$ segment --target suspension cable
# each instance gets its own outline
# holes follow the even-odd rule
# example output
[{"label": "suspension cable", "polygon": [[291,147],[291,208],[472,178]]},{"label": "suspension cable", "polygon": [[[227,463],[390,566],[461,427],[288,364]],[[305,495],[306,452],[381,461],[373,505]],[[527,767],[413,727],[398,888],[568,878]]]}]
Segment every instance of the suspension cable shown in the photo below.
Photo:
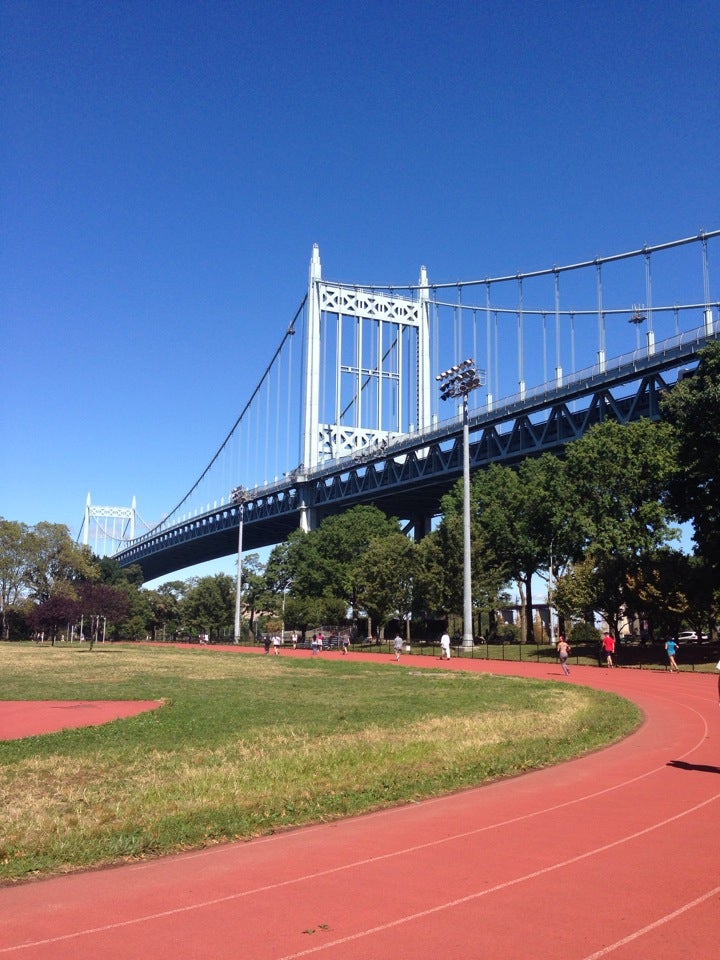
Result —
[{"label": "suspension cable", "polygon": [[[488,283],[502,283],[524,279],[531,279],[551,275],[557,272],[567,272],[620,261],[689,244],[698,242],[705,243],[710,239],[720,236],[720,229],[711,231],[701,231],[698,235],[652,246],[645,246],[639,249],[604,257],[600,257],[563,266],[557,266],[523,273],[482,279],[440,283],[433,281],[432,286],[413,284],[372,284],[373,290],[416,291],[432,289],[454,289],[460,286],[464,287],[479,286]],[[351,284],[334,281],[333,286],[358,289],[357,282]]]},{"label": "suspension cable", "polygon": [[253,402],[281,351],[287,339],[294,334],[294,326],[304,307],[307,300],[307,295],[305,295],[293,318],[283,336],[279,345],[267,366],[262,376],[232,427],[216,452],[196,481],[182,498],[165,517],[164,519],[154,526],[153,530],[165,523],[169,517],[173,516],[195,491],[214,465],[236,430]]}]

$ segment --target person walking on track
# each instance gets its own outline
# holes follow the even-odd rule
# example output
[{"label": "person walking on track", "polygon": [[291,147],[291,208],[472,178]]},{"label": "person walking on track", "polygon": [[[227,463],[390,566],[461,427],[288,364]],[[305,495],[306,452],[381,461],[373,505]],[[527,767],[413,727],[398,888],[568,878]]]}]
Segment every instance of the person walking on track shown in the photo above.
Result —
[{"label": "person walking on track", "polygon": [[605,657],[607,667],[610,668],[614,667],[613,660],[613,655],[615,651],[615,641],[612,635],[608,632],[603,638],[602,643],[602,650]]}]

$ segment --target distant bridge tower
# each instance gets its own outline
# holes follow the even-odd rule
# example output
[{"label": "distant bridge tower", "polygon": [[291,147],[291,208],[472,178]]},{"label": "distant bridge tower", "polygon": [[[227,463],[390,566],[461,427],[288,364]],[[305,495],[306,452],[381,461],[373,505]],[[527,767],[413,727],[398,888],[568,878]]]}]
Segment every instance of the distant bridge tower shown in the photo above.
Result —
[{"label": "distant bridge tower", "polygon": [[112,555],[126,545],[127,541],[134,539],[137,518],[136,501],[134,496],[130,508],[99,506],[92,505],[90,492],[87,494],[83,526],[83,544],[92,547],[94,553],[100,557]]},{"label": "distant bridge tower", "polygon": [[391,296],[356,286],[329,283],[322,280],[319,247],[315,243],[310,265],[305,353],[303,463],[304,469],[312,469],[326,461],[372,453],[392,439],[430,426],[430,393],[429,292],[426,269],[421,268],[417,298]]}]

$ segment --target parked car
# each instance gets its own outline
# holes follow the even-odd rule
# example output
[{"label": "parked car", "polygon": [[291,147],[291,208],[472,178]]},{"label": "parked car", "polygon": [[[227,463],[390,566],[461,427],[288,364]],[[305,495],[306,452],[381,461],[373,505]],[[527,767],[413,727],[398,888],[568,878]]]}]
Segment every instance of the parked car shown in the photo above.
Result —
[{"label": "parked car", "polygon": [[679,633],[677,639],[678,643],[682,644],[685,643],[691,643],[708,642],[708,636],[704,634],[699,634],[695,631],[689,630],[684,630]]}]

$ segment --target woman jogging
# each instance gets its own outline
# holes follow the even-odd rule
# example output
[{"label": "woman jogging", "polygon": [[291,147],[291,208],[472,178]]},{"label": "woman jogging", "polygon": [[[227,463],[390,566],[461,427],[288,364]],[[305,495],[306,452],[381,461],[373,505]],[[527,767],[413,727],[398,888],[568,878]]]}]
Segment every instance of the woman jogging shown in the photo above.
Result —
[{"label": "woman jogging", "polygon": [[570,671],[567,662],[569,654],[571,649],[564,636],[560,636],[557,645],[557,651],[561,667],[566,676],[570,676]]}]

